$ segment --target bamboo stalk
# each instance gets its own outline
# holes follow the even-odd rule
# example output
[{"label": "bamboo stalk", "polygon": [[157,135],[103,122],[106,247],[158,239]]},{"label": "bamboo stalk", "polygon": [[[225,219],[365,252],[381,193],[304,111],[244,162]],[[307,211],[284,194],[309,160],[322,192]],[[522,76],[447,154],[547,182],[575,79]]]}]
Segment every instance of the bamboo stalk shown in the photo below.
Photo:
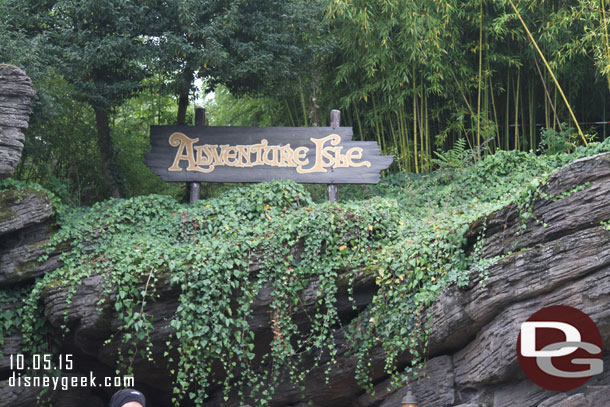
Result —
[{"label": "bamboo stalk", "polygon": [[517,81],[515,95],[515,118],[514,125],[515,129],[514,134],[514,149],[519,151],[519,108],[520,86],[520,69],[518,69]]},{"label": "bamboo stalk", "polygon": [[527,125],[526,122],[527,118],[525,115],[525,104],[524,99],[526,99],[525,91],[522,91],[521,94],[519,102],[520,107],[521,111],[521,132],[520,137],[522,134],[523,138],[523,139],[519,138],[519,141],[520,149],[523,149],[523,143],[520,142],[522,141],[527,142],[526,129]]},{"label": "bamboo stalk", "polygon": [[[393,147],[394,147],[398,153],[398,149],[399,141],[397,138],[397,132],[398,134],[398,138],[400,135],[399,129],[400,125],[397,117],[396,118],[396,129],[394,126],[392,122],[392,118],[390,116],[390,129]],[[395,111],[396,115],[397,116],[397,114]]]},{"label": "bamboo stalk", "polygon": [[550,123],[550,119],[549,114],[550,116],[549,107],[549,103],[546,97],[545,96],[544,102],[544,106],[545,112],[544,110],[545,120],[545,128],[547,128],[548,130]]},{"label": "bamboo stalk", "polygon": [[428,106],[428,98],[426,93],[424,93],[424,98],[425,124],[425,129],[426,151],[426,170],[427,172],[431,171],[431,154],[430,131],[429,125]]},{"label": "bamboo stalk", "polygon": [[424,92],[423,87],[423,75],[421,81],[422,90],[422,94],[420,95],[421,103],[419,103],[419,108],[418,112],[419,122],[420,148],[420,169],[423,173],[425,170],[425,154],[424,147],[425,149],[424,136],[424,129],[423,106],[423,96]]},{"label": "bamboo stalk", "polygon": [[398,163],[400,167],[403,171],[405,167],[404,164],[402,154],[403,149],[402,138],[403,129],[402,128],[402,123],[400,115],[401,110],[399,106],[399,110],[398,108],[395,113],[396,114],[397,126],[398,140],[396,146],[395,144],[397,155],[396,153]]},{"label": "bamboo stalk", "polygon": [[414,163],[415,173],[419,173],[417,153],[418,153],[417,138],[417,101],[415,73],[415,68],[413,68],[413,128],[414,150]]},{"label": "bamboo stalk", "polygon": [[602,97],[602,101],[603,105],[602,105],[604,109],[601,111],[603,112],[602,116],[602,120],[604,123],[604,141],[606,138],[606,116],[606,98],[603,94]]},{"label": "bamboo stalk", "polygon": [[425,162],[426,154],[424,150],[425,146],[424,139],[424,101],[423,96],[420,96],[421,102],[419,105],[418,118],[419,116],[419,141],[420,161],[420,165],[419,169],[423,172],[425,171],[426,164]]},{"label": "bamboo stalk", "polygon": [[604,30],[604,39],[606,47],[606,50],[608,61],[606,68],[606,76],[608,83],[608,87],[610,91],[610,42],[608,33],[606,15],[605,4],[605,0],[601,0],[602,23]]},{"label": "bamboo stalk", "polygon": [[548,63],[546,59],[538,46],[537,42],[536,42],[512,0],[508,0],[524,28],[529,38],[534,46],[541,57],[543,61],[563,99],[565,104],[569,111],[573,121],[585,146],[589,145],[580,127],[572,109],[560,85]]},{"label": "bamboo stalk", "polygon": [[403,147],[405,164],[410,173],[414,167],[414,162],[411,166],[411,161],[409,157],[409,130],[407,118],[407,113],[406,106],[403,105],[401,110],[403,133]]},{"label": "bamboo stalk", "polygon": [[284,98],[285,106],[286,104],[286,109],[288,113],[289,119],[292,127],[296,127],[296,125],[291,112],[288,102],[286,98]]},{"label": "bamboo stalk", "polygon": [[[490,117],[489,100],[489,93],[486,87],[487,85],[487,80],[484,80],[485,91],[484,91],[483,95],[482,110],[484,117],[485,120],[484,125],[485,125],[484,130],[487,131],[489,130]],[[489,146],[490,144],[486,138],[483,142],[485,145]],[[486,153],[483,154],[486,155]]]},{"label": "bamboo stalk", "polygon": [[[558,117],[556,110],[554,110],[554,121],[553,128],[555,131],[555,122],[560,123]],[[554,101],[553,105],[556,106],[557,102],[557,89],[555,86],[554,93]],[[561,126],[561,124],[559,124],[559,128],[561,132],[562,131]]]},{"label": "bamboo stalk", "polygon": [[[546,96],[548,100],[548,103],[553,111],[555,115],[555,120],[557,120],[557,123],[559,127],[560,131],[562,131],[561,125],[559,121],[558,120],[556,112],[556,108],[552,101],[550,94],[547,89],[546,82],[540,68],[536,58],[534,54],[534,61],[538,72],[541,79]],[[548,112],[548,108],[546,102],[545,105],[545,116],[547,129],[549,126],[549,121],[547,117],[546,119],[546,115]]]},{"label": "bamboo stalk", "polygon": [[505,128],[505,149],[508,150],[510,149],[509,142],[509,135],[510,105],[510,70],[507,70],[507,82],[506,91],[507,89],[506,98],[506,105]]},{"label": "bamboo stalk", "polygon": [[481,145],[481,98],[482,76],[482,64],[483,42],[483,0],[480,0],[480,13],[479,36],[479,59],[478,74],[477,107],[477,155],[480,160],[481,157],[480,147]]},{"label": "bamboo stalk", "polygon": [[402,160],[402,166],[405,170],[410,171],[410,168],[408,158],[408,146],[406,134],[408,131],[404,117],[404,105],[400,107],[397,113],[398,117],[399,135],[399,148],[397,148],[399,155],[399,160]]},{"label": "bamboo stalk", "polygon": [[301,104],[304,122],[305,127],[308,127],[307,111],[306,107],[304,94],[301,83],[301,81],[299,78],[299,91]]},{"label": "bamboo stalk", "polygon": [[380,151],[382,152],[384,151],[383,147],[383,143],[380,126],[378,113],[375,101],[375,95],[372,95],[371,98],[373,106],[373,111],[377,140],[380,147]]},{"label": "bamboo stalk", "polygon": [[490,74],[489,81],[489,86],[492,105],[493,112],[494,116],[495,130],[497,138],[497,143],[496,150],[501,148],[501,140],[498,125],[498,117],[497,112],[494,95],[493,88],[492,77]]},{"label": "bamboo stalk", "polygon": [[398,158],[399,163],[402,169],[407,170],[406,153],[405,145],[403,137],[404,137],[404,130],[402,116],[403,106],[400,106],[396,113],[397,114],[398,126],[399,138],[398,136],[399,141],[399,145],[397,146]]},{"label": "bamboo stalk", "polygon": [[535,111],[534,107],[535,101],[535,97],[534,88],[531,77],[528,77],[528,82],[530,83],[529,88],[529,104],[528,108],[529,112],[530,130],[529,135],[530,133],[530,150],[535,150],[535,144],[536,122]]}]

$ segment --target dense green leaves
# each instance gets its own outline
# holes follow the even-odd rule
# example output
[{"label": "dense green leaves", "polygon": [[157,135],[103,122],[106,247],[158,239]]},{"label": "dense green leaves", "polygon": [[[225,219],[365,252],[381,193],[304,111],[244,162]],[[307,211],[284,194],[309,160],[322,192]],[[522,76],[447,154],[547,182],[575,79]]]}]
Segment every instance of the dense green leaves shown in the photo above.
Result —
[{"label": "dense green leaves", "polygon": [[[43,115],[45,129],[60,129],[61,139],[72,136],[90,157],[100,155],[93,168],[84,166],[73,154],[66,154],[57,162],[46,162],[33,144],[58,146],[54,131],[37,132],[29,143],[35,156],[20,177],[65,189],[73,202],[90,202],[110,194],[137,195],[161,188],[154,176],[135,163],[145,149],[146,123],[189,123],[192,119],[193,79],[199,77],[205,89],[220,87],[217,100],[210,102],[209,122],[221,124],[276,125],[327,125],[329,109],[342,108],[342,124],[355,127],[356,138],[377,140],[384,152],[396,156],[392,171],[401,169],[418,173],[436,169],[435,159],[463,139],[467,148],[477,150],[474,159],[498,149],[547,150],[548,129],[562,133],[566,123],[576,127],[549,74],[507,0],[465,1],[347,1],[343,0],[289,1],[175,1],[153,2],[1,0],[0,9],[1,60],[25,66],[42,98],[35,113]],[[566,94],[567,99],[590,139],[605,140],[608,126],[590,122],[607,121],[609,48],[607,4],[604,0],[573,0],[560,2],[516,1],[516,6]],[[98,140],[84,140],[84,131],[92,128],[98,133]],[[85,195],[82,186],[97,188]],[[89,103],[92,111],[72,99]],[[76,124],[73,129],[64,124],[69,120]]]},{"label": "dense green leaves", "polygon": [[[203,79],[209,88],[222,84],[237,92],[258,92],[278,81],[293,80],[310,65],[314,49],[325,41],[311,42],[302,30],[316,25],[311,21],[320,19],[323,9],[320,2],[288,1],[147,1],[129,2],[113,0],[74,2],[70,1],[4,0],[0,4],[0,31],[3,46],[0,52],[0,61],[21,65],[32,75],[39,93],[53,95],[61,81],[66,81],[60,106],[55,106],[50,98],[42,99],[36,111],[53,120],[48,127],[55,127],[81,141],[83,128],[93,125],[97,146],[82,153],[99,165],[97,171],[102,174],[95,183],[89,182],[91,173],[86,176],[88,185],[99,185],[95,195],[120,197],[143,192],[126,172],[132,157],[124,153],[117,144],[129,145],[140,141],[140,136],[129,131],[138,120],[129,120],[129,126],[116,126],[117,111],[139,102],[141,110],[146,110],[148,99],[139,97],[144,90],[161,99],[170,94],[177,108],[166,104],[160,114],[174,113],[172,123],[186,124],[189,96],[195,76]],[[39,159],[40,155],[29,163],[35,175],[26,178],[54,183],[56,178],[74,193],[82,194],[82,181],[77,179],[78,187],[74,186],[75,174],[66,174],[65,167],[73,167],[83,173],[92,171],[76,161],[64,163],[63,169],[48,168],[47,162]],[[69,110],[68,115],[76,124],[75,128],[65,127],[64,115],[43,110]],[[55,136],[40,132],[31,144],[57,141]],[[89,115],[87,124],[74,117],[75,113]],[[73,201],[81,202],[80,196]],[[148,178],[154,177],[149,171]]]},{"label": "dense green leaves", "polygon": [[145,51],[145,41],[137,37],[145,34],[142,28],[153,23],[149,5],[141,2],[103,1],[85,1],[76,3],[67,1],[32,1],[7,1],[5,6],[15,27],[23,27],[28,36],[41,41],[44,47],[44,57],[57,68],[61,68],[61,73],[75,88],[75,97],[94,106],[109,108],[119,103],[139,89],[141,80],[145,77],[145,68],[141,62]]},{"label": "dense green leaves", "polygon": [[[154,351],[164,353],[174,382],[175,401],[187,397],[200,406],[210,389],[222,385],[227,396],[232,390],[255,405],[266,405],[278,384],[286,379],[298,384],[322,359],[330,357],[330,368],[336,355],[334,337],[336,329],[346,322],[349,351],[357,355],[356,377],[365,388],[370,388],[369,367],[371,352],[380,347],[386,351],[386,370],[397,382],[416,373],[418,363],[424,360],[429,323],[425,309],[451,284],[467,284],[469,272],[484,273],[491,260],[479,261],[477,249],[465,251],[465,233],[471,222],[514,201],[526,214],[546,174],[576,158],[610,150],[609,143],[592,143],[588,148],[578,147],[574,153],[537,156],[531,153],[500,151],[473,164],[458,168],[450,166],[427,175],[394,174],[366,192],[368,199],[315,204],[303,186],[284,181],[233,189],[220,197],[185,206],[166,196],[153,195],[123,200],[110,200],[61,217],[62,229],[53,237],[52,246],[72,246],[72,250],[63,256],[64,266],[42,278],[31,290],[21,315],[0,321],[8,330],[21,323],[26,350],[42,352],[47,348],[41,334],[47,332],[39,299],[48,289],[62,287],[68,294],[67,319],[72,296],[83,279],[96,274],[103,276],[105,291],[99,306],[100,312],[114,314],[122,324],[106,342],[118,344],[117,369],[130,372],[135,355],[150,359]],[[173,338],[161,349],[154,349],[150,337],[155,326],[146,306],[159,299],[159,286],[178,293],[179,306],[170,322]],[[340,321],[335,304],[339,295],[352,294],[355,277],[375,280],[378,290],[370,305],[351,321]],[[255,336],[249,324],[255,299],[262,290],[269,295],[271,342]],[[298,326],[294,317],[306,308],[307,324]],[[406,366],[396,362],[406,351],[412,363]],[[11,302],[14,294],[2,294],[3,302]],[[305,367],[301,362],[306,356],[315,362]]]},{"label": "dense green leaves", "polygon": [[[189,123],[193,114],[187,107],[195,76],[219,90],[208,106],[209,123],[227,125],[325,125],[330,108],[342,108],[342,125],[353,125],[358,139],[376,139],[385,153],[395,154],[396,171],[373,187],[346,186],[341,189],[342,204],[314,203],[308,189],[286,181],[233,189],[217,198],[186,206],[167,196],[155,195],[103,202],[61,218],[62,227],[52,244],[74,247],[64,258],[64,266],[35,285],[20,312],[7,312],[0,325],[5,331],[23,327],[25,345],[32,353],[46,346],[40,335],[47,331],[39,301],[45,290],[60,284],[68,290],[68,304],[82,280],[95,273],[104,276],[105,294],[99,309],[116,314],[123,325],[108,341],[121,344],[117,368],[129,371],[135,355],[151,358],[153,321],[145,306],[157,300],[159,288],[170,283],[179,295],[179,306],[171,322],[175,346],[165,350],[172,370],[176,399],[189,398],[199,405],[212,387],[233,388],[265,405],[283,378],[299,383],[307,372],[299,363],[303,356],[336,357],[332,335],[340,324],[335,304],[339,290],[349,290],[357,272],[376,280],[378,291],[370,306],[349,324],[348,336],[352,351],[358,356],[357,378],[368,386],[370,353],[380,346],[386,351],[386,371],[397,379],[415,367],[395,364],[401,352],[409,352],[415,364],[424,354],[429,320],[424,319],[426,307],[450,284],[465,284],[468,270],[484,270],[487,263],[464,251],[464,231],[472,221],[510,202],[517,202],[525,218],[545,174],[575,158],[609,149],[607,141],[583,148],[567,126],[567,112],[507,0],[465,1],[390,0],[250,1],[70,1],[0,0],[0,59],[26,67],[39,93],[23,161],[17,173],[21,179],[39,181],[71,205],[88,204],[120,191],[135,196],[155,191],[181,197],[181,185],[165,186],[142,165],[149,124]],[[593,0],[528,1],[514,2],[562,85],[580,120],[606,120],[610,58],[606,2]],[[255,338],[248,325],[257,292],[270,289],[272,340],[265,355],[255,357]],[[314,310],[306,330],[292,318],[304,308],[304,291],[315,280],[310,306]],[[606,126],[589,126],[590,138],[606,139]],[[22,292],[0,294],[2,303],[12,303]]]}]

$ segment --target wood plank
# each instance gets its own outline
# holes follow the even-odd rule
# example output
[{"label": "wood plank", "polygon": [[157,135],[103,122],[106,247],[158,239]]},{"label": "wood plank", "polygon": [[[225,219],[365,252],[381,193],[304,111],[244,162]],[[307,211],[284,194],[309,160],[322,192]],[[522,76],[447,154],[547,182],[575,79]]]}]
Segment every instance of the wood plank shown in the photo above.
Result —
[{"label": "wood plank", "polygon": [[[377,142],[351,141],[353,134],[352,127],[310,127],[270,127],[266,128],[238,127],[151,126],[151,152],[145,155],[145,162],[153,172],[166,181],[179,182],[260,182],[286,178],[305,183],[343,184],[348,183],[379,183],[380,172],[391,164],[393,156],[381,156]],[[292,157],[298,147],[298,160]]]}]

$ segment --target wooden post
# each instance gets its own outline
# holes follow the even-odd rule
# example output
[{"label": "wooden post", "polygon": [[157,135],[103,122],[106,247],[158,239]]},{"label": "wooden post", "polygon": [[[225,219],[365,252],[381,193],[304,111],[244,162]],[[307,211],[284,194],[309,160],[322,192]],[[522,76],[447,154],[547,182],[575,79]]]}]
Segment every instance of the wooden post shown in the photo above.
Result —
[{"label": "wooden post", "polygon": [[195,126],[198,127],[204,127],[205,125],[205,109],[200,107],[196,108],[195,109]]},{"label": "wooden post", "polygon": [[[200,183],[192,182],[194,183],[190,183],[190,195],[189,202],[194,203],[200,199]],[[205,108],[195,108],[195,127],[205,127]]]},{"label": "wooden post", "polygon": [[[332,109],[330,116],[330,127],[334,129],[340,127],[340,110]],[[328,201],[337,202],[337,184],[328,184],[327,188],[328,194]],[[331,170],[332,172],[332,167]]]}]

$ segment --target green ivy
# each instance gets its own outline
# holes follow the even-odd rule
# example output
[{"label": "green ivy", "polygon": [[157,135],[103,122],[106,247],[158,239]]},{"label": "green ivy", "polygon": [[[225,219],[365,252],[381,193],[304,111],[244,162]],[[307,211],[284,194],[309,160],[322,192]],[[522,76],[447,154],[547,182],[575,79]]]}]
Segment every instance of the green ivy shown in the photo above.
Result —
[{"label": "green ivy", "polygon": [[[546,174],[577,157],[610,149],[608,144],[593,144],[587,149],[576,149],[575,153],[541,157],[531,153],[500,151],[464,168],[451,167],[426,175],[395,174],[365,192],[368,199],[316,204],[303,186],[287,180],[232,189],[220,197],[190,205],[180,204],[170,197],[154,195],[122,200],[109,200],[61,217],[62,229],[54,235],[49,252],[57,247],[72,247],[62,256],[63,266],[36,283],[23,307],[22,329],[27,350],[40,350],[44,325],[39,297],[48,289],[65,287],[68,304],[84,278],[98,274],[104,277],[104,295],[97,307],[103,315],[116,314],[122,325],[106,342],[120,343],[117,370],[130,372],[136,355],[152,360],[153,316],[145,312],[145,306],[159,299],[160,288],[170,286],[179,293],[179,306],[170,322],[173,331],[164,350],[174,382],[174,404],[186,398],[201,406],[211,388],[222,386],[226,397],[234,390],[243,399],[253,396],[258,405],[268,405],[279,382],[288,379],[299,386],[309,371],[326,362],[330,369],[337,354],[333,335],[346,321],[340,321],[335,303],[342,289],[352,296],[355,278],[369,278],[375,281],[378,289],[370,305],[349,323],[346,332],[351,351],[357,358],[356,377],[363,387],[370,389],[371,352],[380,346],[386,354],[385,370],[397,384],[416,373],[419,363],[425,359],[430,322],[425,310],[449,284],[465,285],[472,270],[484,276],[493,259],[480,260],[477,248],[484,242],[480,239],[472,252],[465,251],[465,233],[472,222],[512,202],[531,202]],[[264,355],[254,354],[257,339],[249,327],[253,303],[261,289],[271,290],[270,321],[273,337]],[[307,306],[307,326],[299,326],[293,317]],[[396,363],[402,352],[410,353],[412,362],[406,366]],[[304,369],[303,358],[315,361]]]},{"label": "green ivy", "polygon": [[22,324],[24,315],[23,308],[20,306],[23,300],[31,290],[31,287],[11,287],[0,290],[0,357],[2,354],[2,348],[6,337],[19,332],[19,328]]}]

